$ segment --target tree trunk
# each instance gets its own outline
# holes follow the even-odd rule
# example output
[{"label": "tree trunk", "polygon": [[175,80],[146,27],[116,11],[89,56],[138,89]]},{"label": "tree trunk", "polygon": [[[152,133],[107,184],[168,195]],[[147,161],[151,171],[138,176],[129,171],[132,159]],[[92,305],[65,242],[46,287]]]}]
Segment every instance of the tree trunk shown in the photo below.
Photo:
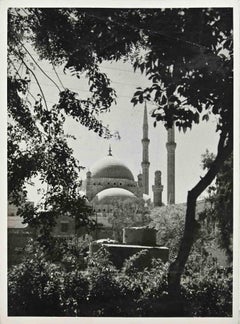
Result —
[{"label": "tree trunk", "polygon": [[180,292],[180,282],[183,271],[189,255],[194,242],[194,237],[195,239],[197,228],[198,230],[198,225],[195,219],[196,198],[192,196],[192,191],[188,191],[187,206],[184,233],[176,260],[170,265],[169,270],[168,279],[169,291],[169,295],[177,297]]},{"label": "tree trunk", "polygon": [[168,275],[168,283],[169,295],[170,299],[177,300],[180,295],[180,289],[181,277],[186,263],[195,239],[197,230],[198,230],[199,226],[195,218],[196,203],[197,199],[202,193],[211,183],[214,179],[217,174],[225,161],[232,152],[232,141],[229,141],[228,144],[224,147],[225,138],[220,137],[218,148],[218,153],[216,157],[211,166],[206,174],[197,184],[193,189],[188,192],[187,203],[187,208],[186,212],[184,233],[181,242],[178,254],[175,261],[170,265]]}]

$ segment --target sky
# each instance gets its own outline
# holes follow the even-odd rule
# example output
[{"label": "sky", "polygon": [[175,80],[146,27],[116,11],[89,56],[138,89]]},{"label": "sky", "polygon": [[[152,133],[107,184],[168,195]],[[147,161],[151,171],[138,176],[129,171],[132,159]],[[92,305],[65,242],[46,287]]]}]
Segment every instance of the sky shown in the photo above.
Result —
[{"label": "sky", "polygon": [[[110,112],[101,114],[99,118],[105,125],[109,125],[110,130],[119,132],[120,136],[120,140],[113,139],[107,140],[100,137],[69,117],[66,121],[64,129],[67,133],[75,136],[76,140],[69,139],[69,146],[73,148],[74,155],[85,168],[80,174],[80,178],[85,179],[86,172],[99,160],[108,155],[109,144],[111,146],[113,156],[123,161],[130,169],[137,181],[137,175],[141,172],[142,144],[141,142],[144,104],[134,106],[130,101],[137,87],[144,87],[150,84],[148,79],[139,72],[134,72],[130,64],[131,63],[121,62],[115,63],[104,62],[101,66],[101,70],[106,73],[112,82],[112,87],[116,90],[117,96],[117,103],[112,106]],[[187,191],[193,187],[204,173],[201,167],[201,155],[205,153],[207,148],[210,152],[216,153],[218,138],[218,134],[215,132],[216,124],[214,118],[207,122],[202,122],[198,125],[194,125],[192,130],[185,133],[175,130],[175,140],[177,144],[176,150],[175,169],[175,199],[176,203],[185,202],[187,197]],[[152,196],[152,187],[154,180],[154,172],[160,169],[162,173],[163,195],[163,202],[167,204],[167,152],[166,148],[167,132],[163,125],[159,122],[155,128],[153,125],[154,120],[151,116],[151,111],[155,108],[153,104],[147,103],[150,142],[149,147],[149,158],[150,162],[149,175],[150,189],[149,187],[150,196]],[[80,98],[88,96],[88,88],[86,80],[83,74],[79,80],[76,77],[63,73],[63,67],[57,68],[58,78],[49,63],[42,61],[38,61],[39,64],[56,83],[61,86],[58,77],[60,78],[62,83],[65,87],[78,93]],[[35,72],[42,87],[49,107],[58,101],[58,88],[36,67]],[[29,186],[29,199],[36,202],[39,199],[36,190],[39,185],[37,182],[35,188]],[[39,93],[36,83],[33,79],[31,86],[31,93]],[[37,59],[36,54],[32,52],[34,58]]]}]

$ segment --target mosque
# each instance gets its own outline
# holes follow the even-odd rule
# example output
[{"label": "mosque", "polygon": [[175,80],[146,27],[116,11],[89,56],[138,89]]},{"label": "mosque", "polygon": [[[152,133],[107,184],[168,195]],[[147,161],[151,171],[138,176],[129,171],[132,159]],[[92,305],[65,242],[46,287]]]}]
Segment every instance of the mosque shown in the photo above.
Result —
[{"label": "mosque", "polygon": [[[142,172],[138,175],[136,180],[127,165],[113,156],[111,147],[109,147],[108,155],[96,163],[87,173],[86,178],[81,189],[85,194],[89,202],[92,206],[95,212],[93,217],[97,217],[97,222],[101,227],[101,237],[109,235],[108,231],[112,227],[108,222],[108,215],[111,214],[114,200],[121,201],[131,200],[134,201],[143,198],[146,204],[150,205],[149,184],[149,169],[150,165],[149,156],[149,148],[150,140],[148,136],[148,124],[147,109],[145,104],[143,119],[142,156],[142,160],[141,164]],[[8,238],[9,264],[17,263],[22,256],[27,240],[32,235],[31,230],[27,224],[22,224],[22,219],[17,214],[17,207],[10,204],[8,206]],[[168,130],[168,139],[166,144],[167,152],[167,204],[175,204],[175,152],[176,144],[174,140],[174,128]],[[74,237],[76,231],[75,220],[63,215],[59,219],[53,231],[53,235],[57,237]],[[150,203],[155,207],[163,206],[162,198],[163,186],[161,182],[161,171],[156,169],[154,185],[152,186],[153,196],[153,201]]]},{"label": "mosque", "polygon": [[[144,108],[143,125],[142,150],[142,160],[141,164],[142,172],[137,176],[137,180],[135,180],[133,174],[127,165],[113,156],[111,147],[109,147],[108,155],[99,161],[87,172],[86,179],[83,183],[82,189],[98,216],[98,220],[101,219],[101,223],[106,223],[103,218],[103,214],[111,213],[112,209],[112,203],[114,199],[123,200],[127,199],[136,200],[142,197],[148,204],[150,200],[149,189],[149,169],[150,165],[149,156],[149,148],[150,140],[148,136],[148,120],[146,104]],[[174,140],[174,128],[168,130],[168,140],[166,144],[167,150],[167,190],[168,204],[175,204],[175,152],[176,144]],[[161,180],[161,171],[156,169],[155,174],[154,185],[152,186],[153,196],[153,206],[155,207],[162,206],[162,198],[163,186]]]}]

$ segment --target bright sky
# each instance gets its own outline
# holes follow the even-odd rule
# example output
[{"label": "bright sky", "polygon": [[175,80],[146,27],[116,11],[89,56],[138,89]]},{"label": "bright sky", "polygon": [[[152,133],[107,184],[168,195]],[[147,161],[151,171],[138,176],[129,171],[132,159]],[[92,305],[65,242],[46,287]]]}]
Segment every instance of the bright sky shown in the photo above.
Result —
[{"label": "bright sky", "polygon": [[[109,126],[111,130],[119,131],[121,138],[120,140],[111,139],[107,140],[99,137],[96,133],[88,131],[85,127],[69,118],[66,122],[65,128],[66,132],[76,137],[76,141],[69,139],[69,144],[74,150],[74,154],[82,166],[87,168],[81,172],[81,178],[85,180],[85,172],[97,161],[107,155],[109,144],[111,144],[113,155],[123,161],[131,170],[136,180],[141,170],[142,148],[141,140],[142,136],[143,109],[144,105],[138,105],[134,107],[130,101],[137,87],[146,87],[149,83],[145,76],[138,72],[134,73],[130,64],[122,62],[116,63],[111,63],[107,62],[102,64],[102,71],[105,72],[112,81],[112,85],[117,93],[117,104],[113,105],[110,112],[102,114],[100,117],[104,124]],[[187,191],[195,185],[203,173],[201,166],[201,156],[207,149],[211,152],[216,153],[218,137],[215,131],[215,120],[207,122],[203,122],[199,125],[194,126],[192,130],[185,133],[180,133],[176,129],[175,136],[175,140],[177,144],[176,153],[176,171],[175,176],[176,190],[176,203],[185,202],[187,195]],[[162,171],[162,183],[164,187],[163,194],[163,202],[167,203],[167,153],[166,148],[167,132],[160,122],[155,129],[153,126],[154,119],[150,116],[151,112],[155,107],[151,104],[147,104],[150,140],[149,149],[150,168],[149,172],[150,180],[150,195],[152,195],[152,187],[154,179],[154,173],[157,169]],[[79,97],[85,97],[88,95],[87,88],[87,84],[83,76],[80,80],[68,74],[63,74],[63,68],[58,68],[58,74],[64,86],[79,93]],[[58,91],[55,85],[47,78],[43,75],[38,68],[35,72],[44,91],[49,107],[58,101]],[[60,85],[58,79],[51,66],[44,62],[38,61],[42,68]],[[29,200],[37,201],[38,197],[34,188],[29,188]],[[39,93],[34,80],[31,89],[31,93]]]}]

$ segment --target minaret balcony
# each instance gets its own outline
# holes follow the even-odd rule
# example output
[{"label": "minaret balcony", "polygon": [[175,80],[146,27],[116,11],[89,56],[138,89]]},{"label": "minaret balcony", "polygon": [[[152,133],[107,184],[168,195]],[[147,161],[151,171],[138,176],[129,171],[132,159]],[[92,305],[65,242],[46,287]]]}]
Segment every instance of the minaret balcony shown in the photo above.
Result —
[{"label": "minaret balcony", "polygon": [[143,161],[141,164],[142,167],[149,167],[150,166],[150,162],[146,161]]},{"label": "minaret balcony", "polygon": [[175,149],[176,147],[176,143],[174,142],[167,142],[166,144],[166,148],[169,149]]}]

